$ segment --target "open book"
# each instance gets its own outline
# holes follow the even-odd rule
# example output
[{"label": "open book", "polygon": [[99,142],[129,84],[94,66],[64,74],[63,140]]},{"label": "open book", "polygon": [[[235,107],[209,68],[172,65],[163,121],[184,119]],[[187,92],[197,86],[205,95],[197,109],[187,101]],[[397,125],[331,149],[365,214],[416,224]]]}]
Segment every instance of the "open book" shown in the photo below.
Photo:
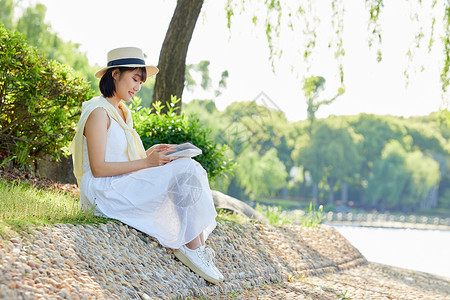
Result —
[{"label": "open book", "polygon": [[187,157],[193,157],[202,154],[202,150],[197,147],[194,145],[188,142],[173,146],[175,150],[165,155],[168,157],[174,156]]}]

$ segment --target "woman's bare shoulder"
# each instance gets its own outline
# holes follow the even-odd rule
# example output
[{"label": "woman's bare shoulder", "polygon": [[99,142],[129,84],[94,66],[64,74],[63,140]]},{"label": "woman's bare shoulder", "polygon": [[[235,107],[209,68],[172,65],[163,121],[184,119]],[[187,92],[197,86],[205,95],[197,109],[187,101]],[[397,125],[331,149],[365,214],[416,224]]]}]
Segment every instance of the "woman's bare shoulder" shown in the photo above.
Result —
[{"label": "woman's bare shoulder", "polygon": [[100,117],[100,118],[104,117],[108,117],[108,115],[106,111],[103,107],[97,107],[90,113],[89,118],[93,117],[96,118]]},{"label": "woman's bare shoulder", "polygon": [[95,124],[97,126],[101,124],[107,124],[107,128],[109,128],[110,124],[110,120],[108,115],[105,109],[101,107],[97,107],[91,112],[87,120],[86,126],[91,127],[88,125],[93,124]]}]

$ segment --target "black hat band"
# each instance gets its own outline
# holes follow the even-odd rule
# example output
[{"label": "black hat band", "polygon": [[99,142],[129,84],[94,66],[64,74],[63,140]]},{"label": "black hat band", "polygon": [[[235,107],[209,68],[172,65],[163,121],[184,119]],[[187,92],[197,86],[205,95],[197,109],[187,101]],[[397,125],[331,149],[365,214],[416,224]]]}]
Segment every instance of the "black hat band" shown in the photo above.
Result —
[{"label": "black hat band", "polygon": [[128,65],[141,65],[145,66],[145,61],[141,59],[137,58],[126,58],[122,59],[119,59],[108,62],[107,66],[109,67],[113,66]]}]

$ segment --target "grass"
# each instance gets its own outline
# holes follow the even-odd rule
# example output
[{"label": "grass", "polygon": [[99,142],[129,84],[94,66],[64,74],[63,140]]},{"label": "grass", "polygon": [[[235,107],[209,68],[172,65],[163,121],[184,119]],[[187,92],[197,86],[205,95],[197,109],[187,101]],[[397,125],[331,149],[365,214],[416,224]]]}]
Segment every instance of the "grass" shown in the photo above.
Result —
[{"label": "grass", "polygon": [[299,218],[288,213],[289,212],[284,212],[282,206],[271,206],[261,205],[257,202],[255,209],[257,211],[263,215],[267,218],[271,225],[277,226],[287,224],[300,223],[304,227],[316,227],[321,224],[324,218],[323,211],[323,206],[321,205],[316,210],[316,206],[310,201],[309,206],[305,210],[305,214]]},{"label": "grass", "polygon": [[[59,223],[84,224],[104,223],[110,220],[105,218],[99,217],[94,215],[93,211],[85,211],[80,208],[78,198],[71,193],[54,190],[38,188],[28,183],[15,181],[16,182],[6,182],[0,180],[0,236],[6,237],[13,232],[27,231],[29,226],[44,226]],[[229,211],[218,209],[218,215],[217,220],[222,221],[228,221],[241,224],[249,221],[246,217]]]},{"label": "grass", "polygon": [[317,210],[315,206],[311,201],[308,210],[306,210],[306,214],[301,218],[303,227],[310,227],[314,228],[318,226],[323,220],[324,218],[323,211],[323,207],[321,204]]},{"label": "grass", "polygon": [[269,221],[271,225],[278,226],[276,225],[292,224],[291,220],[288,218],[286,214],[282,214],[283,210],[281,206],[269,206],[261,205],[257,202],[255,209],[255,210],[263,215]]},{"label": "grass", "polygon": [[244,216],[227,210],[221,209],[216,209],[218,215],[216,219],[218,221],[227,221],[240,224],[249,222],[249,220],[248,218]]},{"label": "grass", "polygon": [[[109,220],[101,217],[95,216],[92,211],[85,211],[80,208],[78,198],[71,193],[47,189],[41,189],[25,182],[8,182],[0,180],[0,236],[8,236],[11,231],[19,232],[23,230],[27,231],[28,227],[33,226],[43,226],[58,223],[85,224],[98,223],[103,223]],[[273,225],[291,224],[292,220],[283,212],[288,202],[294,202],[298,207],[298,202],[286,200],[282,205],[274,206],[257,205],[256,210],[263,214],[270,222]],[[241,224],[249,221],[246,217],[229,211],[218,209],[217,221],[228,221]],[[317,221],[304,221],[311,225]]]},{"label": "grass", "polygon": [[27,183],[17,182],[8,182],[0,181],[0,235],[7,236],[10,230],[17,231],[26,230],[30,226],[37,226],[48,225],[56,223],[70,223],[74,224],[107,222],[108,219],[95,216],[92,211],[85,211],[80,208],[78,199],[71,194],[59,191],[39,189]]},{"label": "grass", "polygon": [[341,291],[341,294],[337,296],[337,299],[346,300],[350,299],[352,298],[348,295],[347,294],[348,291],[347,290],[345,291]]}]

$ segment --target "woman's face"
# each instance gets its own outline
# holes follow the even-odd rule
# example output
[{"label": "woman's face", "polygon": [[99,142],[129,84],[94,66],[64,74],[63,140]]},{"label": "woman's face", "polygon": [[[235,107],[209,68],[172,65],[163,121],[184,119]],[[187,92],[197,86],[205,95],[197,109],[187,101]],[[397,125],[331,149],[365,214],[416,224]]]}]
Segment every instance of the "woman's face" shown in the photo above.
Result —
[{"label": "woman's face", "polygon": [[113,71],[113,76],[115,84],[115,96],[127,102],[128,102],[132,99],[133,95],[137,93],[141,88],[141,84],[143,83],[141,70],[137,69],[120,73],[121,72],[117,69]]}]

